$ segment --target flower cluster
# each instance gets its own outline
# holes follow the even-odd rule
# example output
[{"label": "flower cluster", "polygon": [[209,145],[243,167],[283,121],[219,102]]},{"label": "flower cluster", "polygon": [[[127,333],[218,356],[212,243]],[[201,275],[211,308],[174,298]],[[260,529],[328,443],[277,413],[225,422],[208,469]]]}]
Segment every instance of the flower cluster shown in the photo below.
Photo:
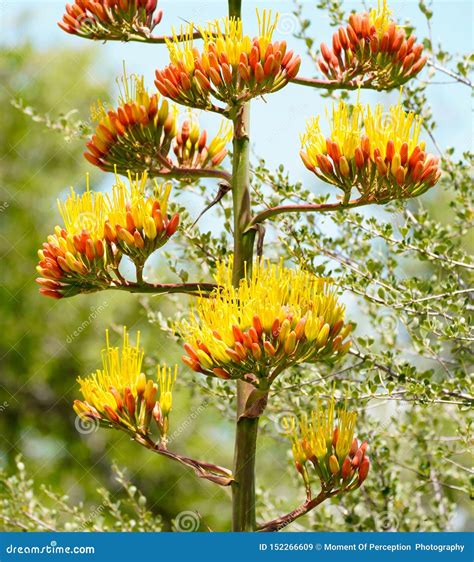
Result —
[{"label": "flower cluster", "polygon": [[[190,114],[190,119],[185,119],[179,128],[178,123],[178,111],[175,105],[161,99],[159,94],[149,94],[144,87],[143,79],[133,75],[129,77],[124,73],[121,83],[121,92],[118,108],[107,111],[100,103],[94,113],[94,118],[98,122],[95,133],[87,144],[88,151],[84,154],[88,161],[106,171],[116,171],[124,175],[131,169],[135,171],[146,171],[151,176],[168,174],[177,166],[193,168],[215,168],[221,163],[227,153],[226,145],[232,136],[229,128],[222,127],[216,136],[207,145],[207,134],[205,130],[201,131],[195,119]],[[168,156],[172,147],[176,155],[177,164]]]},{"label": "flower cluster", "polygon": [[218,167],[228,152],[226,146],[231,139],[233,133],[231,124],[222,124],[218,133],[207,146],[207,134],[205,130],[201,132],[198,124],[190,113],[190,118],[183,121],[174,141],[173,150],[179,166],[185,168],[197,169]]},{"label": "flower cluster", "polygon": [[158,366],[156,381],[148,377],[141,371],[145,351],[140,346],[140,332],[137,333],[135,346],[130,344],[128,331],[124,326],[122,348],[110,346],[108,330],[106,334],[106,347],[102,352],[102,367],[85,378],[78,378],[83,401],[77,399],[74,403],[74,410],[83,421],[92,420],[103,426],[119,428],[134,433],[147,434],[150,430],[150,421],[155,418],[161,438],[165,440],[169,427],[169,417],[172,407],[172,391],[177,375],[177,365],[174,369],[164,366]]},{"label": "flower cluster", "polygon": [[128,185],[118,179],[112,190],[112,195],[107,197],[109,205],[109,212],[104,225],[104,235],[107,243],[114,245],[115,249],[131,258],[134,263],[143,265],[147,258],[157,249],[164,245],[177,230],[179,223],[179,214],[174,214],[171,218],[167,213],[169,196],[171,189],[171,183],[159,184],[155,182],[153,196],[145,197],[145,190],[147,178],[145,173],[140,179],[130,180]]},{"label": "flower cluster", "polygon": [[74,0],[73,4],[66,4],[66,12],[63,16],[62,21],[58,23],[59,27],[68,33],[95,40],[119,40],[126,41],[132,39],[149,39],[153,30],[161,21],[163,14],[162,10],[157,10],[157,0]]},{"label": "flower cluster", "polygon": [[38,253],[39,259],[37,270],[41,277],[36,280],[40,287],[40,294],[58,299],[64,296],[72,296],[81,292],[90,292],[99,290],[109,285],[112,280],[107,270],[108,257],[106,245],[103,234],[103,227],[107,214],[107,204],[102,194],[91,192],[87,183],[87,191],[81,196],[76,195],[73,189],[65,203],[57,202],[64,222],[64,227],[56,226],[54,233],[48,237],[47,241]]},{"label": "flower cluster", "polygon": [[383,106],[378,104],[373,112],[370,106],[363,107],[359,102],[351,109],[342,101],[335,107],[329,119],[331,132],[327,139],[322,133],[318,117],[310,121],[302,138],[303,149],[300,154],[305,166],[323,180],[340,188],[344,193],[344,201],[348,203],[353,185],[360,191],[362,200],[373,203],[385,203],[393,199],[400,199],[414,197],[422,194],[435,184],[440,177],[439,158],[425,152],[425,143],[418,140],[423,119],[412,112],[407,113],[403,110],[400,99],[398,104],[390,107],[388,114],[384,112]]},{"label": "flower cluster", "polygon": [[271,13],[264,10],[261,17],[258,13],[259,27],[259,36],[254,38],[244,34],[241,19],[227,18],[209,24],[200,30],[204,44],[201,53],[193,42],[193,27],[192,23],[179,37],[174,33],[174,39],[167,41],[171,62],[165,69],[156,71],[156,86],[162,94],[182,104],[203,109],[213,109],[211,97],[230,105],[242,103],[254,97],[274,92],[282,88],[297,75],[301,61],[300,57],[287,49],[286,41],[272,43],[272,36],[276,27],[278,15],[273,19]]},{"label": "flower cluster", "polygon": [[40,292],[47,296],[57,298],[104,289],[117,282],[117,271],[122,255],[128,255],[138,267],[142,267],[149,255],[164,244],[177,231],[180,215],[169,216],[167,210],[171,185],[167,183],[160,185],[155,182],[153,196],[147,196],[145,192],[147,178],[146,174],[135,179],[129,178],[129,185],[117,178],[111,194],[107,195],[91,192],[88,185],[85,194],[77,195],[73,189],[65,202],[57,202],[64,222],[64,228],[58,226],[38,254],[40,260],[37,270],[41,277],[36,280],[41,286]]},{"label": "flower cluster", "polygon": [[337,413],[337,423],[335,423],[335,406],[333,398],[328,403],[326,408],[320,407],[311,413],[310,418],[303,416],[299,421],[298,428],[294,418],[287,422],[287,429],[292,442],[292,449],[295,465],[307,485],[311,482],[308,467],[311,464],[320,480],[322,491],[336,493],[351,491],[359,487],[367,477],[370,466],[370,459],[366,456],[367,442],[360,444],[354,436],[354,431],[357,414],[348,412],[344,409],[340,409]]},{"label": "flower cluster", "polygon": [[305,271],[288,269],[283,266],[261,261],[254,265],[252,274],[241,281],[238,288],[233,287],[231,267],[222,263],[218,267],[216,278],[218,289],[208,298],[200,298],[190,319],[178,327],[185,341],[186,354],[182,360],[195,371],[224,379],[243,379],[262,389],[266,389],[277,375],[291,365],[302,362],[333,361],[344,355],[350,347],[350,341],[345,339],[350,334],[352,326],[344,323],[344,306],[339,303],[330,283]]},{"label": "flower cluster", "polygon": [[391,19],[391,12],[388,8],[385,0],[381,6],[380,0],[378,9],[372,9],[370,13],[354,14],[349,15],[349,23],[346,28],[342,27],[332,36],[332,49],[325,44],[321,44],[321,57],[318,62],[322,72],[329,78],[343,84],[355,81],[361,86],[378,89],[389,89],[406,82],[420,72],[427,61],[427,56],[422,56],[423,44],[415,44],[416,39],[414,35],[407,36],[405,30],[396,25]]}]

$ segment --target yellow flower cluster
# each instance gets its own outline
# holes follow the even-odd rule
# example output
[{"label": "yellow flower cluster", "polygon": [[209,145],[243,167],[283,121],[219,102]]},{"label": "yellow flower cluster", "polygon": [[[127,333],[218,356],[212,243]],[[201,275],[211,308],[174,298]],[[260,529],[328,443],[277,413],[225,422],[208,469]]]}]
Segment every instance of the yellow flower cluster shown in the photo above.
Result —
[{"label": "yellow flower cluster", "polygon": [[[232,135],[229,131],[229,126],[222,128],[207,145],[207,132],[200,129],[195,116],[191,115],[193,125],[191,142],[189,134],[189,121],[185,119],[180,127],[178,123],[178,108],[164,99],[157,93],[149,94],[144,85],[144,78],[133,75],[127,77],[126,70],[118,82],[120,92],[118,108],[107,111],[100,102],[92,111],[92,117],[98,123],[95,132],[86,145],[88,150],[84,155],[88,161],[106,171],[117,171],[124,176],[130,168],[136,172],[146,171],[151,176],[164,175],[176,166],[196,169],[218,167],[227,154],[226,146]],[[182,137],[192,150],[192,156],[183,157]],[[172,147],[177,158],[175,162],[170,155]]]},{"label": "yellow flower cluster", "polygon": [[353,186],[357,188],[363,200],[375,203],[385,203],[395,198],[408,198],[422,194],[436,183],[441,175],[438,158],[425,152],[425,143],[419,140],[422,118],[403,110],[400,99],[397,105],[391,106],[388,113],[384,112],[384,107],[378,104],[373,111],[369,105],[365,106],[358,102],[352,109],[342,100],[334,107],[328,118],[330,125],[330,136],[324,137],[318,117],[309,121],[306,132],[301,137],[303,149],[300,154],[305,166],[323,180],[336,186],[343,190],[345,202],[349,200]]},{"label": "yellow flower cluster", "polygon": [[303,415],[297,424],[293,418],[286,422],[286,427],[292,443],[292,451],[296,467],[307,483],[309,478],[308,462],[312,465],[325,491],[337,490],[342,491],[349,491],[360,486],[367,476],[370,466],[370,461],[366,455],[367,443],[363,443],[359,446],[358,441],[354,437],[354,433],[357,414],[341,408],[337,413],[336,423],[335,402],[332,398],[324,408],[321,402],[309,417]]},{"label": "yellow flower cluster", "polygon": [[102,352],[102,368],[85,378],[77,378],[84,401],[76,400],[74,404],[74,411],[83,419],[93,419],[107,426],[118,426],[131,432],[148,433],[152,415],[156,421],[162,437],[166,436],[169,426],[169,417],[172,407],[172,390],[177,374],[177,365],[173,370],[165,366],[157,368],[157,382],[146,377],[142,370],[144,351],[140,346],[140,332],[137,332],[135,345],[131,345],[127,330],[124,326],[122,348],[110,346],[108,330],[106,334],[106,347]]},{"label": "yellow flower cluster", "polygon": [[265,389],[279,373],[291,365],[302,362],[333,361],[344,355],[350,347],[350,341],[346,339],[351,331],[351,325],[344,323],[344,306],[339,303],[331,283],[302,270],[285,268],[282,264],[271,264],[268,260],[255,263],[251,274],[241,281],[236,289],[232,284],[232,267],[220,262],[216,276],[217,290],[208,298],[200,298],[190,319],[179,326],[179,330],[186,342],[184,347],[187,355],[182,358],[195,371],[221,378],[242,378]]},{"label": "yellow flower cluster", "polygon": [[177,230],[179,223],[179,215],[168,216],[168,200],[171,188],[171,183],[158,184],[154,181],[154,195],[146,196],[147,173],[133,178],[129,175],[128,185],[117,176],[111,195],[90,191],[88,183],[86,192],[79,196],[71,187],[71,193],[65,202],[58,202],[59,210],[64,222],[64,229],[58,226],[38,254],[40,260],[37,270],[41,277],[36,280],[41,286],[40,293],[55,298],[74,295],[80,292],[95,291],[108,287],[114,279],[114,273],[123,254],[129,256],[136,265],[142,266],[151,253],[163,245]]},{"label": "yellow flower cluster", "polygon": [[198,122],[190,110],[188,119],[184,120],[176,135],[173,148],[178,163],[180,167],[196,169],[207,167],[215,167],[220,164],[227,154],[227,145],[233,136],[233,129],[232,124],[228,121],[223,121],[215,137],[207,144],[207,134],[205,130],[201,130]]},{"label": "yellow flower cluster", "polygon": [[212,108],[211,96],[227,104],[242,103],[254,97],[279,90],[297,75],[301,61],[300,57],[287,50],[286,42],[272,42],[272,36],[276,28],[278,16],[272,17],[271,11],[264,10],[261,15],[257,12],[259,28],[258,37],[252,38],[244,33],[242,20],[233,18],[225,18],[221,21],[215,21],[199,29],[204,43],[201,53],[194,44],[193,39],[194,24],[190,24],[179,36],[175,33],[173,40],[167,41],[171,63],[163,70],[157,70],[155,84],[162,94],[185,105],[205,109]]}]

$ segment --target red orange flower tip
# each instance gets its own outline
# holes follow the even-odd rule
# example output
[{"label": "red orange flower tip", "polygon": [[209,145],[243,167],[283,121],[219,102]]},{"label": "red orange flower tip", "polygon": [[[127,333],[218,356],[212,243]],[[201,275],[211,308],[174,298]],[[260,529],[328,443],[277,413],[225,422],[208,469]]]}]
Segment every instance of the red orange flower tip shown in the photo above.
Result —
[{"label": "red orange flower tip", "polygon": [[[84,155],[89,162],[103,170],[117,172],[125,176],[130,169],[140,172],[147,172],[149,176],[165,175],[171,171],[179,173],[179,168],[194,169],[215,168],[220,165],[227,154],[226,146],[232,135],[232,127],[223,124],[216,135],[208,141],[208,133],[201,129],[196,118],[190,111],[178,125],[178,111],[175,105],[161,98],[160,94],[149,94],[144,87],[143,79],[133,76],[129,78],[125,74],[122,80],[124,93],[120,97],[120,104],[116,109],[107,111],[101,105],[94,111],[98,124],[95,132],[86,145],[88,150]],[[174,159],[170,154],[172,148]]]},{"label": "red orange flower tip", "polygon": [[171,188],[171,183],[154,184],[154,195],[146,196],[145,189],[148,175],[144,174],[133,179],[130,175],[128,185],[117,176],[111,194],[94,193],[89,190],[79,196],[72,190],[66,201],[58,204],[64,223],[64,228],[58,226],[38,253],[39,261],[37,269],[40,276],[37,280],[41,294],[55,298],[102,290],[120,282],[116,275],[116,268],[122,256],[126,255],[135,263],[142,266],[151,254],[166,243],[179,227],[179,216],[176,212],[171,217],[168,213],[168,201]]},{"label": "red orange flower tip", "polygon": [[73,406],[76,413],[82,418],[91,418],[108,427],[112,426],[146,435],[150,432],[150,423],[153,416],[162,439],[166,437],[169,427],[169,418],[173,403],[172,393],[177,374],[177,367],[158,366],[156,379],[148,378],[142,371],[144,351],[140,346],[140,332],[137,332],[135,345],[131,345],[128,330],[124,327],[122,347],[115,347],[110,345],[108,332],[106,332],[106,347],[102,353],[102,367],[87,377],[78,379],[83,400],[75,400]]},{"label": "red orange flower tip", "polygon": [[157,0],[75,0],[72,4],[66,4],[66,11],[58,25],[61,29],[70,34],[94,40],[118,40],[127,41],[133,36],[145,39],[149,38],[154,28],[162,21],[163,11],[157,9]]}]

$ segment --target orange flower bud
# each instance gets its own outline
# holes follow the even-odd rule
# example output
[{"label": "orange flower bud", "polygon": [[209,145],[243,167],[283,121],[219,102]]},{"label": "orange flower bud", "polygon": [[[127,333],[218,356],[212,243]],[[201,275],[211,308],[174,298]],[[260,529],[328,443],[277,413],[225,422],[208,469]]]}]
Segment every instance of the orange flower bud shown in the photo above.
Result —
[{"label": "orange flower bud", "polygon": [[370,462],[368,457],[365,457],[360,466],[359,471],[359,484],[362,484],[367,477],[370,467]]},{"label": "orange flower bud", "polygon": [[339,473],[340,467],[336,456],[332,454],[329,458],[329,467],[332,474],[335,475]]}]

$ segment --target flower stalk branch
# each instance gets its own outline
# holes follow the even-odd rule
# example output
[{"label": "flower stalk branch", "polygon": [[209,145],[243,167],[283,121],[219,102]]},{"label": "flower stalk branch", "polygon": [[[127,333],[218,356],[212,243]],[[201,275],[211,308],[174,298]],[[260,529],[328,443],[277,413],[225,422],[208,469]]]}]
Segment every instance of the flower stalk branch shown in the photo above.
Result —
[{"label": "flower stalk branch", "polygon": [[126,281],[123,285],[112,285],[105,290],[119,290],[132,293],[165,294],[186,294],[194,296],[205,296],[205,294],[211,292],[216,289],[216,285],[212,283],[197,283],[155,284],[143,282],[139,282],[135,283]]},{"label": "flower stalk branch", "polygon": [[325,501],[338,493],[339,492],[329,492],[322,490],[315,498],[307,497],[303,503],[292,511],[284,515],[260,525],[259,525],[257,530],[260,532],[278,532],[300,517],[306,514]]},{"label": "flower stalk branch", "polygon": [[198,477],[215,483],[222,486],[228,486],[232,484],[233,480],[232,472],[221,466],[196,460],[170,451],[162,443],[156,443],[149,437],[137,433],[132,437],[135,441],[149,450],[163,456],[176,461],[183,465],[193,469],[195,473]]},{"label": "flower stalk branch", "polygon": [[301,204],[283,205],[269,208],[261,212],[254,216],[249,225],[249,228],[252,228],[268,219],[273,218],[281,214],[292,213],[319,212],[319,213],[336,211],[358,207],[374,203],[372,200],[363,198],[358,198],[345,203],[341,201],[334,203],[308,204]]}]

